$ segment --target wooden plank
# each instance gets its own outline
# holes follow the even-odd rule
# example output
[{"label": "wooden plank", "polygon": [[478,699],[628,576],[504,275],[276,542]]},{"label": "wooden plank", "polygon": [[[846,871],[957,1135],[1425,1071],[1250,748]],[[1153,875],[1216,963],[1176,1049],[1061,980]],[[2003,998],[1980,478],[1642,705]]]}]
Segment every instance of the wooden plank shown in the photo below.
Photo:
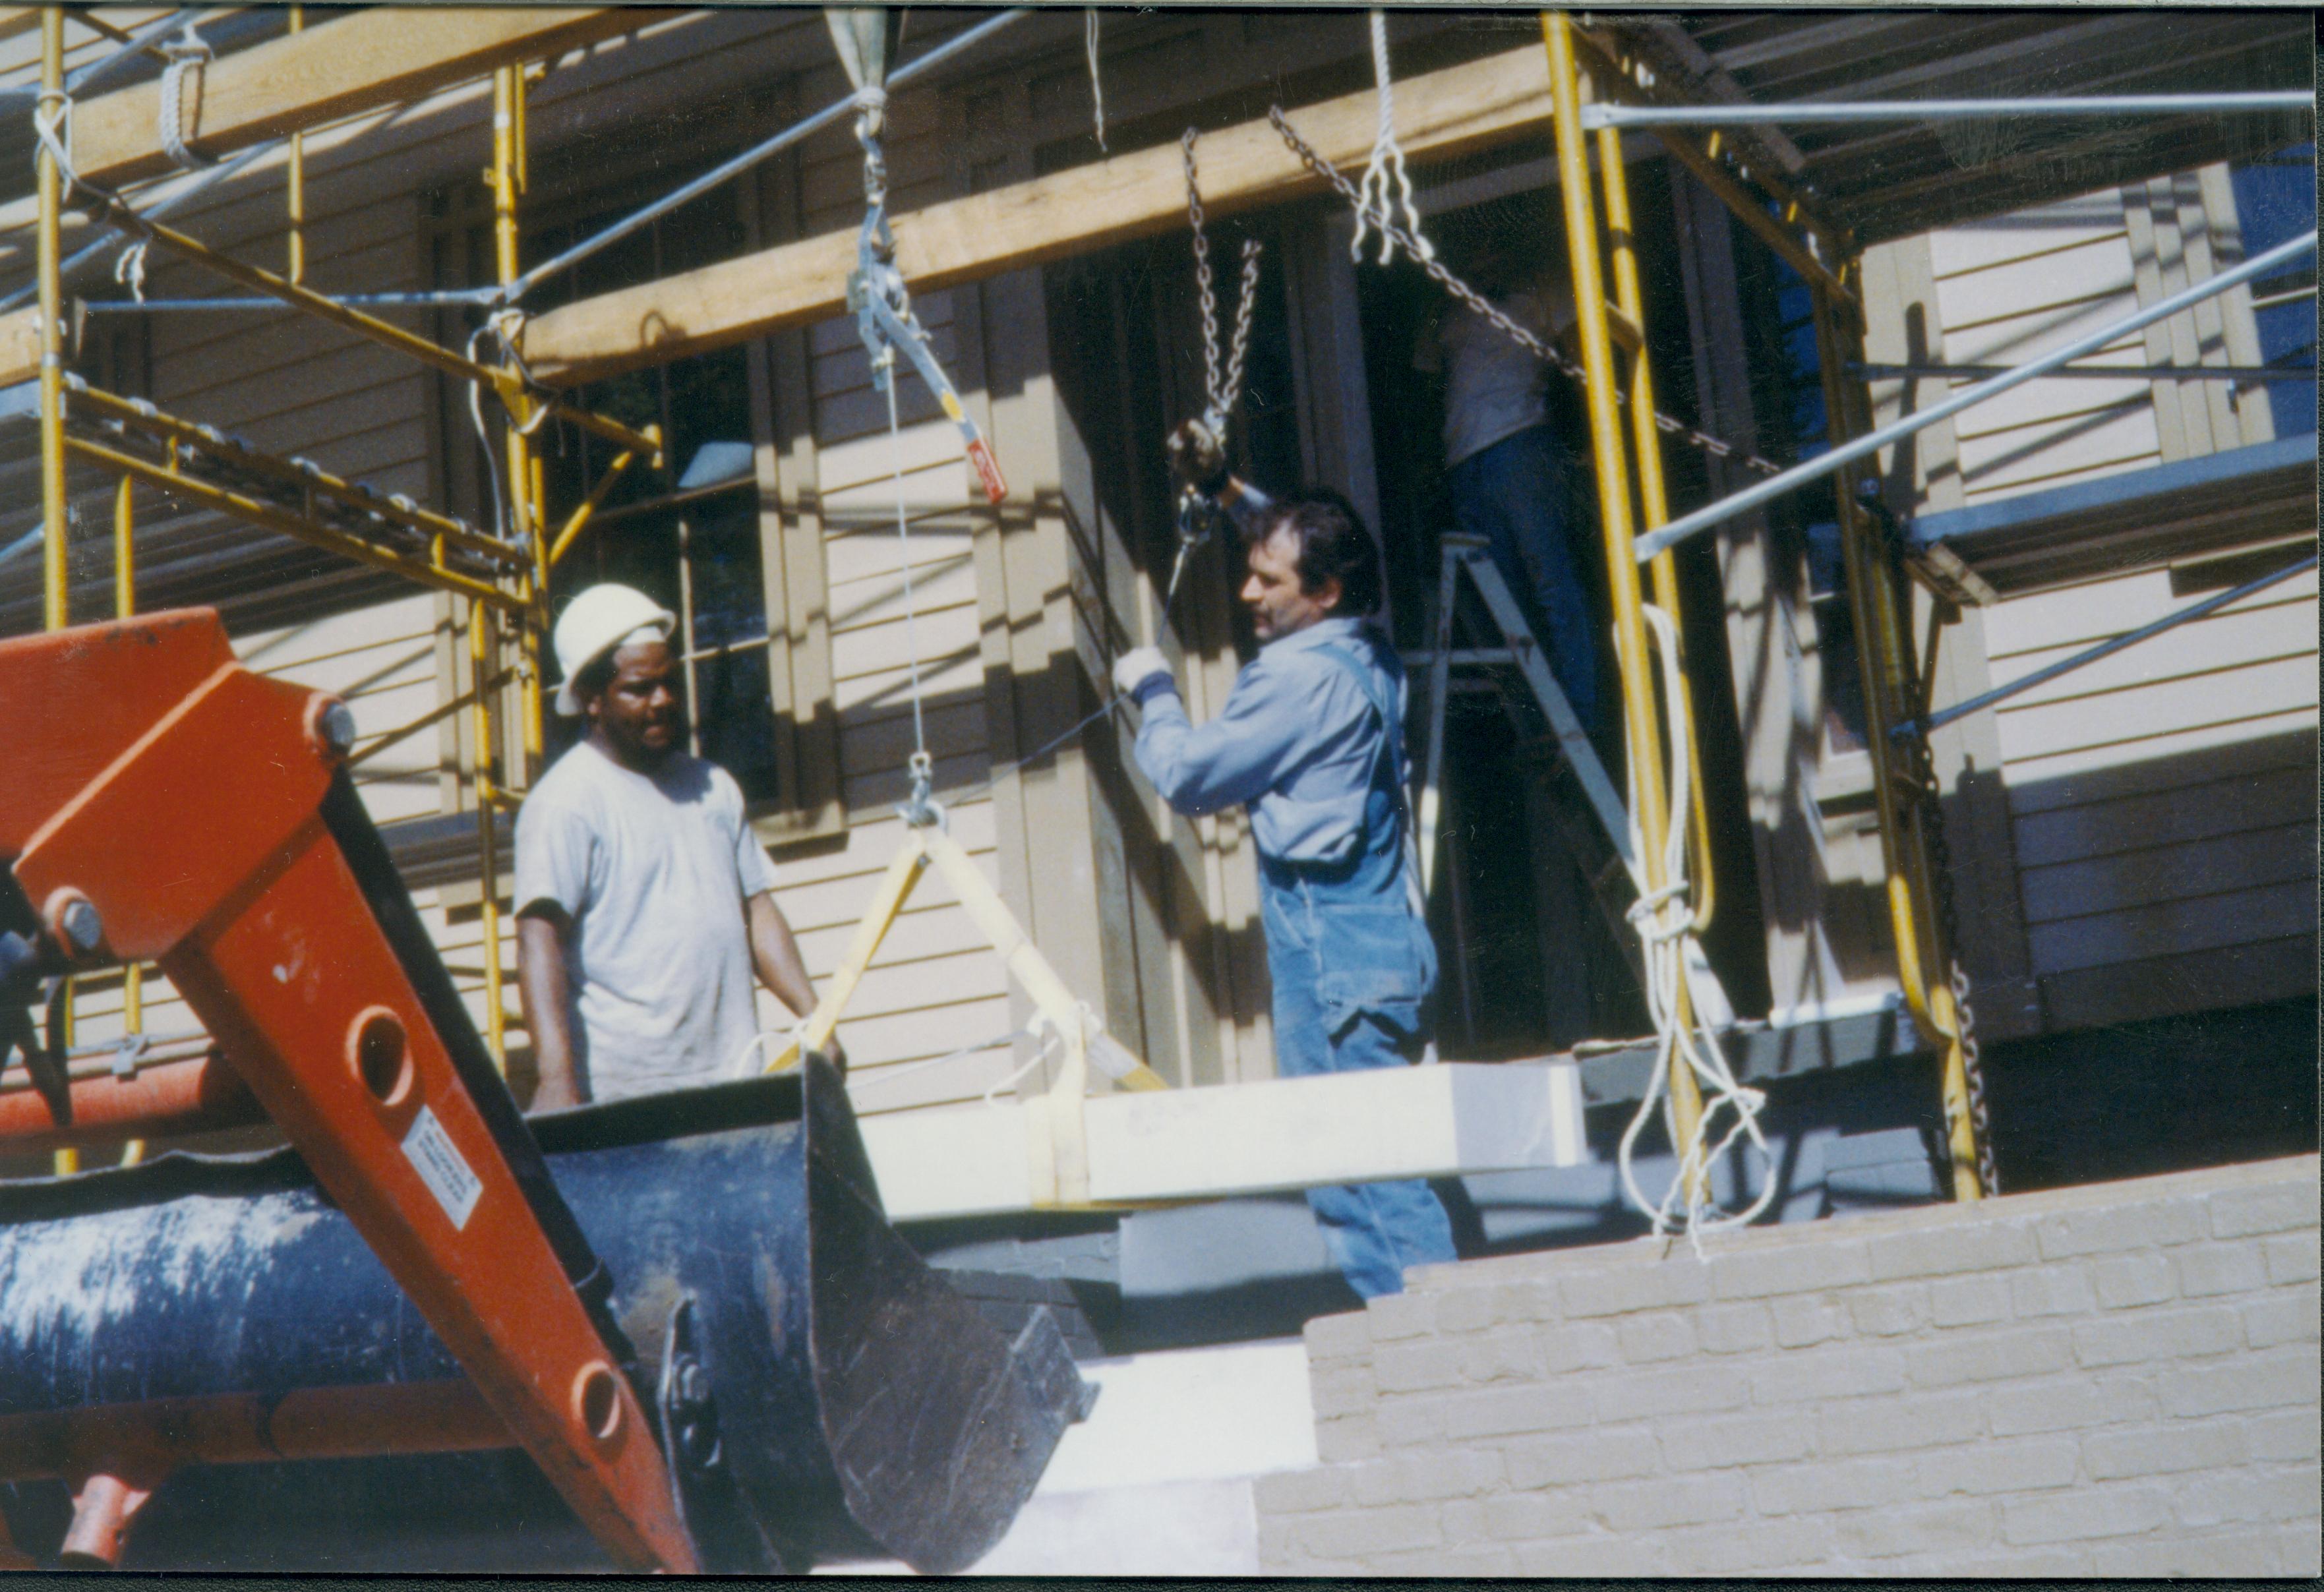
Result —
[{"label": "wooden plank", "polygon": [[11,386],[39,377],[41,357],[41,317],[36,305],[0,318],[0,387]]},{"label": "wooden plank", "polygon": [[[223,56],[202,70],[189,146],[212,158],[363,112],[408,101],[512,62],[540,60],[645,27],[663,15],[649,9],[493,7],[429,8],[423,22],[398,7],[364,8],[323,25]],[[159,141],[159,82],[101,96],[75,107],[74,155],[79,176],[102,187],[115,187],[173,169]]]},{"label": "wooden plank", "polygon": [[[525,347],[533,372],[548,382],[568,384],[667,361],[841,313],[856,243],[851,227],[552,310],[529,326]],[[918,293],[1173,229],[1184,222],[1186,192],[1179,151],[1173,143],[894,216],[899,265]],[[1441,158],[1505,140],[1545,123],[1549,114],[1545,54],[1531,46],[1406,80],[1397,87],[1398,133],[1407,156]],[[1314,191],[1318,184],[1263,119],[1205,136],[1197,148],[1205,204],[1215,216]],[[1377,131],[1376,95],[1368,89],[1294,112],[1292,124],[1325,157],[1342,165],[1365,158]]]}]

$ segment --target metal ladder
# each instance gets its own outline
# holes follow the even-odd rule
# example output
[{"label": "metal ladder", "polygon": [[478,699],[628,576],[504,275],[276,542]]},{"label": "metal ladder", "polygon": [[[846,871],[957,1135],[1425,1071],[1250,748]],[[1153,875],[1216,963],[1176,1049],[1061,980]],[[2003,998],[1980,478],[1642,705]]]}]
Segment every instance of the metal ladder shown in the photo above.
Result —
[{"label": "metal ladder", "polygon": [[[1416,659],[1428,667],[1427,733],[1418,768],[1417,841],[1424,893],[1433,886],[1441,820],[1444,724],[1452,668],[1513,667],[1526,683],[1549,724],[1554,754],[1543,771],[1552,786],[1551,809],[1598,906],[1611,928],[1635,978],[1644,980],[1641,946],[1626,914],[1644,889],[1628,810],[1565,695],[1555,680],[1519,605],[1479,536],[1443,533],[1432,649]],[[1453,640],[1461,575],[1465,573],[1499,633],[1500,646],[1455,650]],[[1716,1028],[1733,1026],[1733,1010],[1698,947],[1689,944],[1705,1005],[1717,1008],[1704,1014]]]}]

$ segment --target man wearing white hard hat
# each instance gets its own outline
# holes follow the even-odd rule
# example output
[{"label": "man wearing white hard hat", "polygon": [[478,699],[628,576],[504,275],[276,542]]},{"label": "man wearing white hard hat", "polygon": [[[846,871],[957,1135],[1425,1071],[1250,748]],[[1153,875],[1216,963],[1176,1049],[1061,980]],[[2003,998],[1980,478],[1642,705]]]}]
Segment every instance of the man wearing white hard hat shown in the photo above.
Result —
[{"label": "man wearing white hard hat", "polygon": [[588,732],[542,776],[519,812],[515,888],[521,989],[540,1074],[535,1110],[714,1082],[751,1070],[760,1033],[752,971],[798,1017],[811,1011],[815,998],[795,941],[773,898],[774,868],[750,829],[740,788],[727,771],[686,752],[681,667],[668,642],[676,617],[634,589],[607,583],[578,593],[558,621],[552,640],[564,679],[555,700],[558,714],[585,719]]}]

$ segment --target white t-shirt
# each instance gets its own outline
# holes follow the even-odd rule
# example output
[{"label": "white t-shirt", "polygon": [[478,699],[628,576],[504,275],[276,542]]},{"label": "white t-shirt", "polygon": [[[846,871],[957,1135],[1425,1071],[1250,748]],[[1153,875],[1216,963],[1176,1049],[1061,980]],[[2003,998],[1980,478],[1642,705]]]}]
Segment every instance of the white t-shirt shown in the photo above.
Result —
[{"label": "white t-shirt", "polygon": [[574,1046],[585,1098],[604,1101],[724,1079],[758,1029],[745,902],[776,885],[774,867],[747,824],[740,787],[724,769],[680,751],[650,776],[625,769],[587,741],[576,744],[542,777],[521,809],[517,831],[515,901],[519,913],[537,903],[557,904],[575,925],[567,941],[567,973],[577,1011]]},{"label": "white t-shirt", "polygon": [[[1445,314],[1437,333],[1436,362],[1446,373],[1444,412],[1445,465],[1450,466],[1519,431],[1545,423],[1547,416],[1543,390],[1546,368],[1543,362],[1484,317],[1458,303]],[[1544,291],[1527,289],[1495,299],[1495,308],[1546,341],[1559,335],[1575,318],[1569,300],[1561,289]]]}]

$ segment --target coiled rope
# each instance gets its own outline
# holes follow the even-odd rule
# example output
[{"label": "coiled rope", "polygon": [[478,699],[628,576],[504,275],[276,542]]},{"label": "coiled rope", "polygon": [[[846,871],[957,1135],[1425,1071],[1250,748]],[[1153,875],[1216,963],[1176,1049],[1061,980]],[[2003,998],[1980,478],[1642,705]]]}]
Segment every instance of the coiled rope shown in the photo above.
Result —
[{"label": "coiled rope", "polygon": [[[1766,1095],[1738,1081],[1705,1013],[1724,1006],[1723,998],[1696,985],[1696,969],[1708,967],[1692,950],[1693,924],[1685,870],[1687,828],[1682,821],[1670,823],[1664,844],[1665,887],[1638,899],[1627,914],[1641,937],[1646,970],[1646,996],[1656,1035],[1656,1048],[1645,1094],[1619,1141],[1618,1162],[1621,1186],[1631,1201],[1649,1218],[1656,1236],[1681,1227],[1700,1256],[1702,1235],[1749,1223],[1767,1208],[1777,1186],[1757,1118]],[[1740,1139],[1756,1147],[1767,1169],[1756,1199],[1741,1211],[1724,1213],[1710,1202],[1711,1173]],[[1644,1127],[1659,1114],[1676,1157],[1675,1174],[1659,1200],[1648,1200],[1637,1181],[1634,1149]],[[1641,612],[1661,663],[1660,686],[1667,698],[1680,682],[1677,630],[1670,616],[1654,604],[1641,604]],[[1695,1132],[1683,1142],[1671,1098],[1672,1072],[1682,1064],[1691,1071],[1703,1100]],[[1670,735],[1669,814],[1687,812],[1692,778],[1687,736]],[[1633,853],[1643,856],[1645,842],[1635,816],[1641,805],[1641,760],[1635,747],[1626,763]],[[1713,1145],[1714,1124],[1722,1111],[1733,1118]],[[1682,1018],[1682,990],[1692,1018]]]}]

